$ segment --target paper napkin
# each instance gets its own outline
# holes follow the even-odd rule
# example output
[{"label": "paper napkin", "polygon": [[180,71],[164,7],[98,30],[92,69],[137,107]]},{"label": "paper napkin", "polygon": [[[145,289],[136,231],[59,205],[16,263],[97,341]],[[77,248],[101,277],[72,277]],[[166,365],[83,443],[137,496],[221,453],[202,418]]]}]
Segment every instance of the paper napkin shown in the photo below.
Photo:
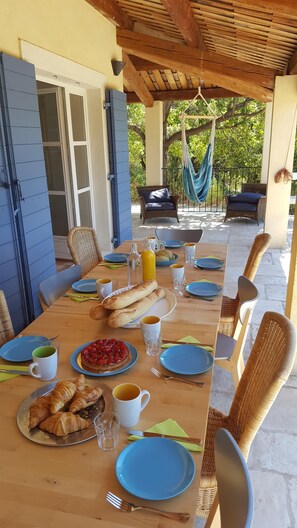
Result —
[{"label": "paper napkin", "polygon": [[71,299],[75,302],[79,302],[77,303],[84,302],[90,300],[91,300],[94,298],[98,298],[99,301],[99,299],[96,293],[87,293],[83,294],[66,294],[65,296],[70,298]]},{"label": "paper napkin", "polygon": [[[213,352],[213,347],[207,346],[201,346],[199,340],[189,335],[177,340],[178,341],[182,344],[185,343],[196,344],[207,350],[211,352]],[[165,348],[163,349],[169,348],[173,346],[176,346],[176,343],[165,343],[163,344],[162,344],[161,348]]]},{"label": "paper napkin", "polygon": [[[162,422],[157,424],[147,429],[145,431],[169,435],[180,436],[188,437],[187,433],[183,430],[175,420],[169,418]],[[186,443],[181,441],[180,444],[188,450],[198,452],[203,452],[203,448],[196,444]],[[128,440],[133,441],[138,440],[143,438],[134,435],[128,436]]]},{"label": "paper napkin", "polygon": [[[14,366],[8,365],[0,365],[0,368],[4,368],[8,370],[12,369],[13,370],[17,370],[25,372],[28,371],[28,367],[24,366],[18,366],[12,365]],[[4,382],[10,379],[14,378],[18,376],[18,374],[12,374],[0,373],[0,382]]]},{"label": "paper napkin", "polygon": [[123,267],[124,267],[128,264],[124,263],[117,263],[119,264],[114,263],[110,263],[102,261],[103,262],[99,263],[99,266],[103,266],[108,268],[109,269],[117,269]]}]

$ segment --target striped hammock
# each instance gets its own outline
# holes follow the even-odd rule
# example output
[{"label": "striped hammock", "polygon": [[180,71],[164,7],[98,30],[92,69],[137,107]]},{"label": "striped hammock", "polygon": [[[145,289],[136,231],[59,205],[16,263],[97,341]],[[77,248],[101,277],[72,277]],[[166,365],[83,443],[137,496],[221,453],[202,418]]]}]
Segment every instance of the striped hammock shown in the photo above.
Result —
[{"label": "striped hammock", "polygon": [[[210,187],[212,175],[213,152],[214,146],[215,128],[216,118],[211,116],[212,122],[212,126],[209,144],[208,145],[199,170],[196,174],[194,169],[193,164],[189,155],[188,147],[186,139],[186,135],[184,117],[182,117],[182,171],[184,191],[188,199],[194,202],[199,203],[205,202]],[[210,118],[209,116],[199,116],[201,117]]]}]

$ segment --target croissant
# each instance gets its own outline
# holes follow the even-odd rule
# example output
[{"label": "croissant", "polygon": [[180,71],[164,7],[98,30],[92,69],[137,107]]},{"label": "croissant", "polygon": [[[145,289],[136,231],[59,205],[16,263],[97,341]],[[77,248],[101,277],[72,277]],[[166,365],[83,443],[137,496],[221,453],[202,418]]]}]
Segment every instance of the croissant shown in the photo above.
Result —
[{"label": "croissant", "polygon": [[86,384],[86,380],[84,374],[80,374],[74,382],[76,385],[78,391],[83,391],[85,388]]},{"label": "croissant", "polygon": [[50,410],[51,406],[51,393],[43,396],[36,399],[31,405],[29,409],[29,428],[31,429],[37,426],[41,422],[47,418],[51,414]]},{"label": "croissant", "polygon": [[88,386],[82,391],[77,391],[70,405],[69,410],[74,413],[80,410],[88,407],[96,402],[100,398],[102,394],[102,389]]},{"label": "croissant", "polygon": [[45,420],[39,424],[40,429],[47,432],[52,433],[59,437],[78,431],[85,429],[91,424],[91,420],[82,419],[79,415],[75,415],[70,412],[57,412],[57,413],[49,417]]},{"label": "croissant", "polygon": [[63,381],[57,383],[52,393],[51,402],[51,407],[50,409],[52,415],[64,408],[65,404],[71,400],[75,393],[77,389],[76,384],[71,381],[67,380]]}]

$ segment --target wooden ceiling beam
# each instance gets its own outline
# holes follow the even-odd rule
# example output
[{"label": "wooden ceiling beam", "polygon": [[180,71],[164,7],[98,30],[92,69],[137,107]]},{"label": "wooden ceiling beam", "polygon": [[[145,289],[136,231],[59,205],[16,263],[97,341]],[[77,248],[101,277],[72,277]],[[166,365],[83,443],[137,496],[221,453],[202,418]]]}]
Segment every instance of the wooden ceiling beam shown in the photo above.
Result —
[{"label": "wooden ceiling beam", "polygon": [[229,3],[232,4],[250,8],[254,10],[261,10],[275,14],[280,14],[286,17],[290,16],[297,17],[297,4],[296,0],[257,0],[257,3],[253,0],[235,0]]},{"label": "wooden ceiling beam", "polygon": [[133,55],[129,55],[129,57],[135,68],[138,71],[159,70],[164,68],[164,66],[151,61],[146,60],[140,57],[137,57]]},{"label": "wooden ceiling beam", "polygon": [[297,74],[297,50],[292,56],[288,64],[287,73],[290,75]]},{"label": "wooden ceiling beam", "polygon": [[123,28],[132,30],[134,26],[134,22],[127,14],[117,3],[115,0],[85,0],[98,11],[106,18],[115,25]]},{"label": "wooden ceiling beam", "polygon": [[163,67],[193,75],[211,83],[216,86],[220,86],[226,89],[240,94],[246,97],[250,97],[265,102],[272,101],[275,74],[279,73],[269,68],[250,64],[217,54],[199,50],[160,39],[122,29],[117,29],[117,42],[127,53],[135,55],[154,62],[163,64]]},{"label": "wooden ceiling beam", "polygon": [[154,104],[154,100],[145,83],[140,75],[135,69],[128,55],[123,52],[123,60],[125,63],[123,74],[125,78],[128,82],[130,87],[132,88],[137,95],[140,101],[147,107],[152,107]]},{"label": "wooden ceiling beam", "polygon": [[188,0],[161,0],[162,4],[166,9],[170,17],[188,45],[195,48],[201,49],[205,49],[203,38],[195,19],[192,9]]},{"label": "wooden ceiling beam", "polygon": [[[182,90],[168,90],[151,92],[154,101],[169,101],[188,100],[192,100],[197,94],[197,90],[191,89],[186,89]],[[208,88],[202,90],[202,94],[205,99],[214,99],[225,98],[240,97],[240,94],[227,90],[223,88]],[[127,102],[128,104],[141,102],[135,92],[127,93]]]}]

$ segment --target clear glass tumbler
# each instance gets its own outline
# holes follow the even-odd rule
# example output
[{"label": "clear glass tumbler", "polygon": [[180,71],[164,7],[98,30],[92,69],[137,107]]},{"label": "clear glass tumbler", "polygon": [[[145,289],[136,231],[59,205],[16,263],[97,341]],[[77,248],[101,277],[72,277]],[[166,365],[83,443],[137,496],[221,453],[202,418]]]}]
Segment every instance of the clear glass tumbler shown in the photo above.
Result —
[{"label": "clear glass tumbler", "polygon": [[105,450],[109,450],[113,449],[117,446],[119,437],[120,422],[119,417],[114,411],[107,411],[97,415],[94,419],[94,425],[97,437],[98,445],[101,449]]}]

